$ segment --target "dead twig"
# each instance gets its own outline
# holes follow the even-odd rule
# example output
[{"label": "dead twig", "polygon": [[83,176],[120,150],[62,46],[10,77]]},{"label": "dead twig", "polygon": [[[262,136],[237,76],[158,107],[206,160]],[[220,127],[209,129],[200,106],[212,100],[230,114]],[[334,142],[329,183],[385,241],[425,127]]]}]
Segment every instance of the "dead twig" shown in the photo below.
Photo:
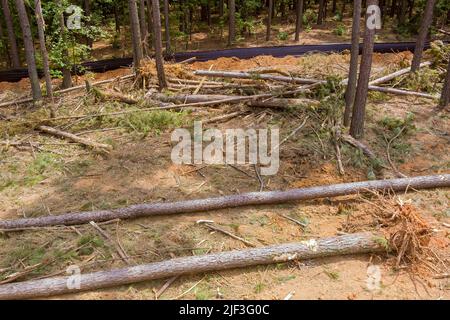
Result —
[{"label": "dead twig", "polygon": [[255,244],[240,237],[217,226],[213,224],[214,222],[215,221],[211,221],[199,220],[198,222],[197,220],[197,224],[201,224],[205,226],[214,231],[217,231],[229,236],[232,238],[240,241],[247,245],[247,246],[256,247],[256,245]]}]

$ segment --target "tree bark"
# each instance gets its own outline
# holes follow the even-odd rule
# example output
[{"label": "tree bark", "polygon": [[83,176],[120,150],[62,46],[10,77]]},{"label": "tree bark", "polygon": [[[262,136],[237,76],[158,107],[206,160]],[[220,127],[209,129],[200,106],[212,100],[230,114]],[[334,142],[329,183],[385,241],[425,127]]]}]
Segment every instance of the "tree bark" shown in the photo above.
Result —
[{"label": "tree bark", "polygon": [[445,187],[450,187],[450,173],[441,175],[423,176],[408,178],[381,180],[377,180],[329,185],[287,190],[283,191],[254,192],[211,198],[173,202],[166,202],[139,204],[127,207],[109,210],[91,211],[70,213],[33,218],[25,218],[0,221],[0,230],[7,231],[37,227],[43,227],[59,225],[74,225],[88,223],[92,221],[98,222],[116,219],[128,219],[149,216],[188,213],[256,205],[278,204],[288,202],[314,199],[388,190],[397,191]]},{"label": "tree bark", "polygon": [[149,55],[148,36],[148,25],[146,19],[145,0],[139,0],[139,19],[140,33],[142,46],[144,55]]},{"label": "tree bark", "polygon": [[271,32],[271,26],[272,20],[271,13],[273,9],[273,0],[269,0],[268,12],[267,16],[266,31],[266,41],[268,41],[270,40]]},{"label": "tree bark", "polygon": [[324,8],[325,0],[319,0],[319,5],[318,14],[317,23],[318,25],[322,25],[323,24],[324,14]]},{"label": "tree bark", "polygon": [[170,28],[170,21],[169,8],[169,4],[168,0],[164,0],[164,13],[165,29],[165,33],[166,49],[166,53],[169,54],[171,53],[171,49]]},{"label": "tree bark", "polygon": [[39,79],[36,66],[34,47],[30,25],[25,6],[23,0],[17,0],[15,1],[21,27],[23,36],[28,72],[32,90],[33,99],[38,100],[42,98],[42,95],[40,87]]},{"label": "tree bark", "polygon": [[357,78],[359,53],[360,29],[360,22],[362,7],[361,0],[354,0],[352,31],[351,57],[349,71],[348,82],[346,91],[345,96],[345,104],[346,102],[344,113],[344,126],[347,127],[350,125],[351,116],[356,93]]},{"label": "tree bark", "polygon": [[53,98],[53,91],[50,73],[48,54],[46,47],[45,34],[45,29],[43,15],[41,5],[41,0],[35,0],[35,12],[38,32],[40,45],[40,49],[42,57],[43,63],[44,75],[46,84],[47,96]]},{"label": "tree bark", "polygon": [[[230,78],[246,79],[259,80],[267,80],[299,84],[314,84],[321,81],[320,80],[299,78],[297,77],[280,76],[265,74],[261,74],[245,72],[238,72],[218,71],[200,70],[196,70],[193,74],[200,76]],[[324,80],[323,83],[327,83]]]},{"label": "tree bark", "polygon": [[300,38],[300,32],[302,31],[303,17],[303,12],[304,0],[297,0],[296,9],[296,24],[295,37],[295,41],[298,42]]},{"label": "tree bark", "polygon": [[427,0],[425,10],[417,39],[413,58],[411,66],[411,71],[416,72],[419,68],[422,56],[425,43],[428,35],[429,29],[432,23],[433,19],[433,12],[436,0]]},{"label": "tree bark", "polygon": [[[84,14],[86,17],[90,17],[91,15],[90,0],[84,0]],[[87,37],[86,38],[86,45],[87,45],[91,48],[92,48],[93,42],[91,38]],[[88,28],[90,26],[90,22],[88,22],[87,24]]]},{"label": "tree bark", "polygon": [[79,280],[80,286],[73,288],[67,285],[71,282],[70,276],[65,276],[7,284],[0,286],[0,299],[24,299],[44,297],[104,288],[182,275],[202,273],[212,271],[225,270],[252,266],[274,264],[298,260],[302,261],[315,258],[342,255],[372,253],[381,253],[387,251],[383,244],[384,235],[366,232],[326,238],[312,239],[308,241],[280,244],[257,248],[229,251],[205,255],[176,258],[159,262],[85,274],[81,274]]},{"label": "tree bark", "polygon": [[146,0],[147,2],[147,11],[148,29],[148,44],[150,49],[152,49],[154,40],[153,37],[154,32],[153,29],[153,19],[152,8],[152,4],[151,0]]},{"label": "tree bark", "polygon": [[450,59],[447,72],[444,84],[442,91],[440,102],[439,104],[441,108],[443,108],[447,107],[450,103]]},{"label": "tree bark", "polygon": [[[164,94],[155,94],[150,97],[154,99],[165,102],[188,103],[193,103],[214,101],[223,100],[229,98],[236,98],[236,103],[243,103],[237,99],[242,96],[218,95],[201,95],[197,94],[193,95],[188,94],[184,94],[172,96],[168,96]],[[274,98],[273,99],[261,100],[251,100],[247,101],[247,105],[254,107],[284,108],[287,108],[291,106],[295,106],[306,105],[310,106],[315,105],[317,106],[319,102],[315,100],[307,99],[306,98],[300,99]]]},{"label": "tree bark", "polygon": [[161,26],[159,0],[152,0],[153,21],[154,29],[154,37],[155,59],[157,69],[158,79],[160,90],[167,88],[167,83],[165,75],[164,66],[164,62],[162,52]]},{"label": "tree bark", "polygon": [[[63,61],[63,65],[62,69],[63,79],[62,87],[64,88],[68,88],[72,87],[72,83],[70,67],[69,54],[67,49],[64,49],[62,53],[63,55],[62,59]],[[60,33],[63,44],[64,45],[66,45],[66,30],[63,13],[63,9],[61,0],[57,0],[58,9],[61,10],[59,17]]]},{"label": "tree bark", "polygon": [[218,4],[219,8],[218,9],[219,13],[219,17],[222,17],[224,13],[224,0],[219,0],[219,6]]},{"label": "tree bark", "polygon": [[[369,85],[377,85],[385,83],[391,80],[395,79],[395,78],[410,72],[411,70],[412,69],[408,67],[397,71],[382,77],[369,82]],[[432,64],[430,61],[428,61],[424,62],[419,64],[419,68],[422,67],[429,66]]]},{"label": "tree bark", "polygon": [[228,0],[229,20],[229,30],[228,45],[231,46],[235,40],[235,0]]},{"label": "tree bark", "polygon": [[1,0],[5,21],[6,23],[9,46],[8,46],[13,67],[14,68],[20,68],[20,62],[18,49],[16,39],[13,22],[8,2],[8,0]]},{"label": "tree bark", "polygon": [[85,138],[80,137],[71,133],[59,130],[51,127],[45,126],[40,126],[37,128],[41,131],[57,137],[64,138],[77,143],[96,149],[101,150],[111,150],[112,146],[108,144],[103,144],[95,142]]},{"label": "tree bark", "polygon": [[141,40],[139,20],[137,7],[136,0],[128,0],[130,16],[131,29],[131,33],[133,46],[133,53],[134,69],[136,73],[139,73],[140,63],[143,57],[143,53],[142,49]]},{"label": "tree bark", "polygon": [[[372,13],[366,13],[366,23],[363,48],[358,82],[352,114],[352,117],[350,129],[350,134],[357,139],[362,138],[364,134],[365,111],[368,91],[368,87],[370,76],[372,63],[372,59],[376,29],[367,27],[367,21]],[[378,4],[378,0],[367,0],[367,7]]]},{"label": "tree bark", "polygon": [[6,40],[5,42],[5,35],[3,27],[3,23],[1,19],[0,20],[0,42],[2,45],[4,49],[4,54],[6,58],[7,62],[7,66],[11,66],[12,68],[12,64],[10,54],[8,51],[8,45]]}]

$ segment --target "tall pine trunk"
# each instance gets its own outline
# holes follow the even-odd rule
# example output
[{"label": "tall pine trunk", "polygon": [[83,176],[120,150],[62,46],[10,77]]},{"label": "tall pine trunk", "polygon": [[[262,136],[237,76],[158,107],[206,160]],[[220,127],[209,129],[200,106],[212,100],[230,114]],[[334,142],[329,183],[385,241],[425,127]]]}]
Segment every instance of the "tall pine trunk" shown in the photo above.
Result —
[{"label": "tall pine trunk", "polygon": [[440,107],[444,108],[448,106],[450,103],[450,59],[449,61],[448,68],[445,80],[444,85],[441,96],[440,103]]},{"label": "tall pine trunk", "polygon": [[140,64],[143,57],[140,29],[138,13],[137,5],[135,0],[129,0],[128,2],[129,6],[130,18],[131,30],[133,50],[133,54],[134,68],[135,72],[139,72]]},{"label": "tall pine trunk", "polygon": [[146,19],[145,0],[139,0],[139,24],[140,28],[141,42],[144,56],[149,54],[148,39],[148,25]]},{"label": "tall pine trunk", "polygon": [[[73,86],[72,81],[71,75],[70,66],[69,54],[67,49],[64,49],[62,53],[63,55],[62,59],[63,65],[62,70],[63,78],[62,87],[65,88],[69,88]],[[63,9],[61,0],[57,0],[57,4],[60,11],[59,17],[60,33],[61,38],[64,45],[66,44],[66,28],[64,20]]]},{"label": "tall pine trunk", "polygon": [[295,41],[298,42],[300,38],[300,33],[302,30],[303,16],[303,12],[304,0],[297,0],[296,5],[296,24],[295,37]]},{"label": "tall pine trunk", "polygon": [[7,66],[11,66],[11,61],[9,53],[7,49],[8,48],[7,43],[5,40],[5,36],[3,28],[2,22],[0,19],[0,43],[5,50],[2,52],[0,54],[4,54],[7,62]]},{"label": "tall pine trunk", "polygon": [[418,70],[420,65],[421,60],[425,43],[428,35],[429,29],[432,23],[433,19],[433,12],[436,0],[427,0],[425,10],[417,39],[413,58],[411,67],[411,71],[414,72]]},{"label": "tall pine trunk", "polygon": [[229,21],[229,31],[228,44],[230,47],[235,40],[235,0],[228,0]]},{"label": "tall pine trunk", "polygon": [[[84,14],[85,16],[90,18],[91,14],[90,0],[84,0]],[[90,37],[86,37],[86,45],[87,45],[91,48],[92,48],[93,42],[91,38]],[[87,26],[89,27],[90,26],[90,22],[87,22]]]},{"label": "tall pine trunk", "polygon": [[166,53],[170,55],[171,49],[170,28],[170,21],[169,8],[169,4],[168,0],[164,0],[164,13],[165,31],[166,49]]},{"label": "tall pine trunk", "polygon": [[147,11],[148,29],[148,41],[149,49],[152,49],[153,47],[153,24],[152,5],[152,4],[151,0],[146,0],[147,7]]},{"label": "tall pine trunk", "polygon": [[42,57],[45,81],[46,83],[47,96],[53,98],[53,92],[51,79],[50,72],[48,53],[46,48],[45,33],[45,25],[43,17],[42,9],[41,4],[41,0],[35,0],[35,11],[38,33],[41,53]]},{"label": "tall pine trunk", "polygon": [[8,0],[1,0],[5,21],[6,23],[9,46],[8,46],[12,63],[13,68],[20,68],[20,62],[17,44],[16,39],[13,22],[11,14],[8,3]]},{"label": "tall pine trunk", "polygon": [[164,64],[162,52],[162,44],[160,11],[159,4],[159,0],[152,0],[153,18],[154,39],[155,57],[159,86],[160,90],[167,88],[167,85],[164,68]]},{"label": "tall pine trunk", "polygon": [[323,24],[324,14],[324,8],[325,0],[319,0],[319,5],[318,14],[317,23],[318,25],[322,25]]},{"label": "tall pine trunk", "polygon": [[[372,59],[376,30],[374,26],[368,27],[369,18],[375,13],[370,12],[366,12],[366,21],[364,38],[364,42],[361,61],[359,76],[354,105],[353,108],[351,124],[350,129],[350,133],[353,137],[358,139],[363,137],[364,133],[365,112],[368,92],[368,87],[372,63]],[[367,0],[367,8],[371,5],[378,5],[378,0]]]},{"label": "tall pine trunk", "polygon": [[273,9],[273,0],[269,0],[268,13],[267,17],[266,32],[266,41],[268,41],[270,40],[271,32],[271,28],[272,18],[271,13]]},{"label": "tall pine trunk", "polygon": [[362,8],[361,0],[354,0],[352,31],[351,57],[349,70],[348,83],[345,95],[345,102],[346,102],[344,114],[344,126],[348,127],[350,123],[351,113],[352,115],[352,109],[355,98],[356,93],[357,77],[358,64],[359,52],[360,30],[360,20],[361,16]]},{"label": "tall pine trunk", "polygon": [[33,99],[38,100],[42,98],[42,96],[36,65],[34,47],[30,25],[25,6],[23,0],[15,0],[16,6],[18,13],[20,24],[22,30],[25,50],[25,54],[26,58],[29,77],[31,84]]}]

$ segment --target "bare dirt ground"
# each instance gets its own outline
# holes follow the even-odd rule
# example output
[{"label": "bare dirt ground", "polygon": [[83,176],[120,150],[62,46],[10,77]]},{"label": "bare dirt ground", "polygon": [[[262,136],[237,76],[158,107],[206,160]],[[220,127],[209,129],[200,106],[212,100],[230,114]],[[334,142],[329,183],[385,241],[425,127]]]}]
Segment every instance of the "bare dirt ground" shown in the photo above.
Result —
[{"label": "bare dirt ground", "polygon": [[[32,130],[34,121],[48,117],[48,109],[13,107],[1,111],[1,115],[11,120],[1,128],[3,141],[27,141],[39,143],[38,147],[0,145],[0,220],[78,211],[120,207],[137,203],[200,198],[259,190],[260,184],[252,166],[239,166],[239,170],[229,166],[175,166],[170,159],[172,144],[169,137],[173,127],[191,124],[192,119],[207,119],[221,114],[239,110],[247,113],[223,123],[203,125],[220,129],[278,126],[284,138],[308,115],[307,125],[283,146],[280,153],[280,169],[276,176],[264,177],[265,191],[373,179],[374,167],[361,153],[343,143],[341,151],[345,174],[339,174],[328,125],[333,109],[299,109],[282,111],[263,109],[249,109],[243,106],[221,106],[214,108],[193,110],[189,112],[165,112],[163,117],[146,122],[130,117],[105,117],[81,121],[75,120],[56,122],[52,125],[113,146],[114,150],[108,155],[100,154]],[[344,197],[278,205],[219,210],[213,212],[144,218],[101,225],[122,246],[134,265],[178,257],[247,248],[245,244],[220,233],[213,233],[195,222],[201,219],[214,220],[216,224],[260,246],[336,235],[340,233],[380,229],[372,218],[381,200],[373,196],[348,196]],[[337,257],[180,277],[162,294],[161,299],[282,299],[289,293],[293,293],[293,299],[449,299],[449,278],[435,279],[433,271],[404,267],[396,268],[392,254]],[[416,98],[371,94],[369,99],[365,140],[382,162],[386,163],[386,140],[398,126],[408,126],[407,132],[394,141],[390,150],[392,159],[403,174],[413,176],[450,172],[449,112],[435,112],[435,101]],[[90,225],[68,228],[46,228],[42,230],[0,234],[0,281],[28,266],[41,265],[17,280],[33,279],[54,274],[64,274],[68,265],[80,265],[82,273],[125,266],[112,244],[105,240]],[[258,57],[249,60],[223,59],[190,65],[184,72],[197,69],[241,70],[270,66],[311,77],[326,79],[330,75],[346,77],[349,54],[317,55],[301,57]],[[439,256],[444,269],[448,267],[450,237],[448,226],[450,220],[449,191],[440,189],[400,194],[388,201],[408,203],[428,222],[434,233],[429,245]],[[57,116],[125,110],[133,107],[114,102],[96,101],[94,96],[79,92],[57,98]],[[95,299],[155,299],[155,293],[168,280],[164,279],[56,298]],[[409,53],[375,55],[372,74],[376,77],[403,66],[411,57]],[[382,277],[379,290],[369,291],[366,286],[368,265],[381,267]],[[113,85],[122,92],[138,98],[145,93],[142,89],[131,90],[132,82]],[[280,215],[290,216],[307,224],[305,230]],[[105,78],[126,74],[130,70],[121,70],[100,75]],[[138,127],[143,122],[149,127]],[[20,116],[26,117],[25,125]]]}]

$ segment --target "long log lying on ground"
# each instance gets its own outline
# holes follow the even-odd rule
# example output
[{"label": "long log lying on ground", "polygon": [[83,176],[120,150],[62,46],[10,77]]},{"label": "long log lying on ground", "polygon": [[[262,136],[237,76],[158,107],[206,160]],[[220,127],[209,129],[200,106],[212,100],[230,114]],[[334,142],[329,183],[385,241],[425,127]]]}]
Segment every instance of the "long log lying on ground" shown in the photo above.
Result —
[{"label": "long log lying on ground", "polygon": [[80,137],[74,134],[56,129],[51,127],[45,126],[40,126],[39,125],[38,130],[60,138],[64,138],[77,143],[99,150],[107,151],[112,150],[112,146],[108,144],[106,144],[98,143],[88,139]]},{"label": "long log lying on ground", "polygon": [[[197,94],[193,95],[188,94],[184,94],[172,96],[168,96],[164,94],[156,93],[151,96],[150,98],[165,102],[184,103],[197,103],[214,101],[223,100],[229,98],[236,98],[235,103],[241,103],[238,98],[241,96],[217,95],[201,95]],[[294,99],[282,98],[263,98],[265,99],[249,100],[244,102],[253,107],[285,108],[290,106],[303,105],[318,105],[319,101],[303,98]],[[233,101],[229,102],[232,103]]]},{"label": "long log lying on ground", "polygon": [[[405,74],[409,73],[411,69],[411,67],[407,67],[407,68],[402,69],[387,75],[374,80],[369,82],[369,85],[377,85],[388,82],[389,81],[394,79],[395,78]],[[427,61],[420,64],[420,67],[430,66],[432,63],[433,62]]]},{"label": "long log lying on ground", "polygon": [[260,74],[244,72],[217,71],[202,70],[198,70],[194,72],[195,75],[202,76],[222,78],[235,78],[242,79],[263,80],[267,80],[283,82],[299,84],[312,84],[317,83],[317,79],[308,79],[295,77],[279,76],[272,75],[266,74]]},{"label": "long log lying on ground", "polygon": [[438,99],[438,97],[430,94],[412,91],[385,87],[380,87],[371,85],[367,88],[371,91],[376,91],[386,93],[401,95],[411,96],[415,96],[430,99]]},{"label": "long log lying on ground", "polygon": [[[110,83],[116,81],[121,81],[131,79],[135,77],[135,76],[136,75],[132,74],[116,78],[108,79],[95,82],[91,83],[91,86],[98,86],[104,84]],[[12,105],[16,105],[33,102],[33,98],[24,98],[24,99],[9,101],[5,101],[7,102],[0,103],[0,108],[5,107]],[[61,94],[71,92],[73,91],[85,89],[86,85],[79,85],[72,87],[68,88],[54,91],[54,94]]]},{"label": "long log lying on ground", "polygon": [[385,239],[382,235],[371,233],[356,233],[335,237],[316,239],[294,243],[281,244],[252,249],[238,250],[198,256],[183,257],[159,262],[85,274],[79,275],[79,286],[68,286],[72,283],[70,276],[62,276],[51,278],[13,283],[0,286],[0,299],[25,299],[51,296],[123,285],[139,282],[176,276],[260,265],[274,264],[297,260],[301,260],[340,255],[372,253],[380,253],[386,250],[381,239]]},{"label": "long log lying on ground", "polygon": [[287,190],[283,191],[255,192],[211,198],[170,202],[139,204],[127,207],[109,210],[90,211],[48,216],[0,221],[0,231],[12,231],[16,229],[62,225],[74,225],[88,223],[92,221],[98,222],[116,219],[126,219],[159,215],[188,213],[255,205],[276,204],[304,200],[355,194],[371,191],[380,191],[385,190],[402,191],[412,189],[422,189],[442,187],[450,187],[450,174],[440,174],[442,175],[421,176],[417,177],[385,180],[377,180],[329,185]]}]

